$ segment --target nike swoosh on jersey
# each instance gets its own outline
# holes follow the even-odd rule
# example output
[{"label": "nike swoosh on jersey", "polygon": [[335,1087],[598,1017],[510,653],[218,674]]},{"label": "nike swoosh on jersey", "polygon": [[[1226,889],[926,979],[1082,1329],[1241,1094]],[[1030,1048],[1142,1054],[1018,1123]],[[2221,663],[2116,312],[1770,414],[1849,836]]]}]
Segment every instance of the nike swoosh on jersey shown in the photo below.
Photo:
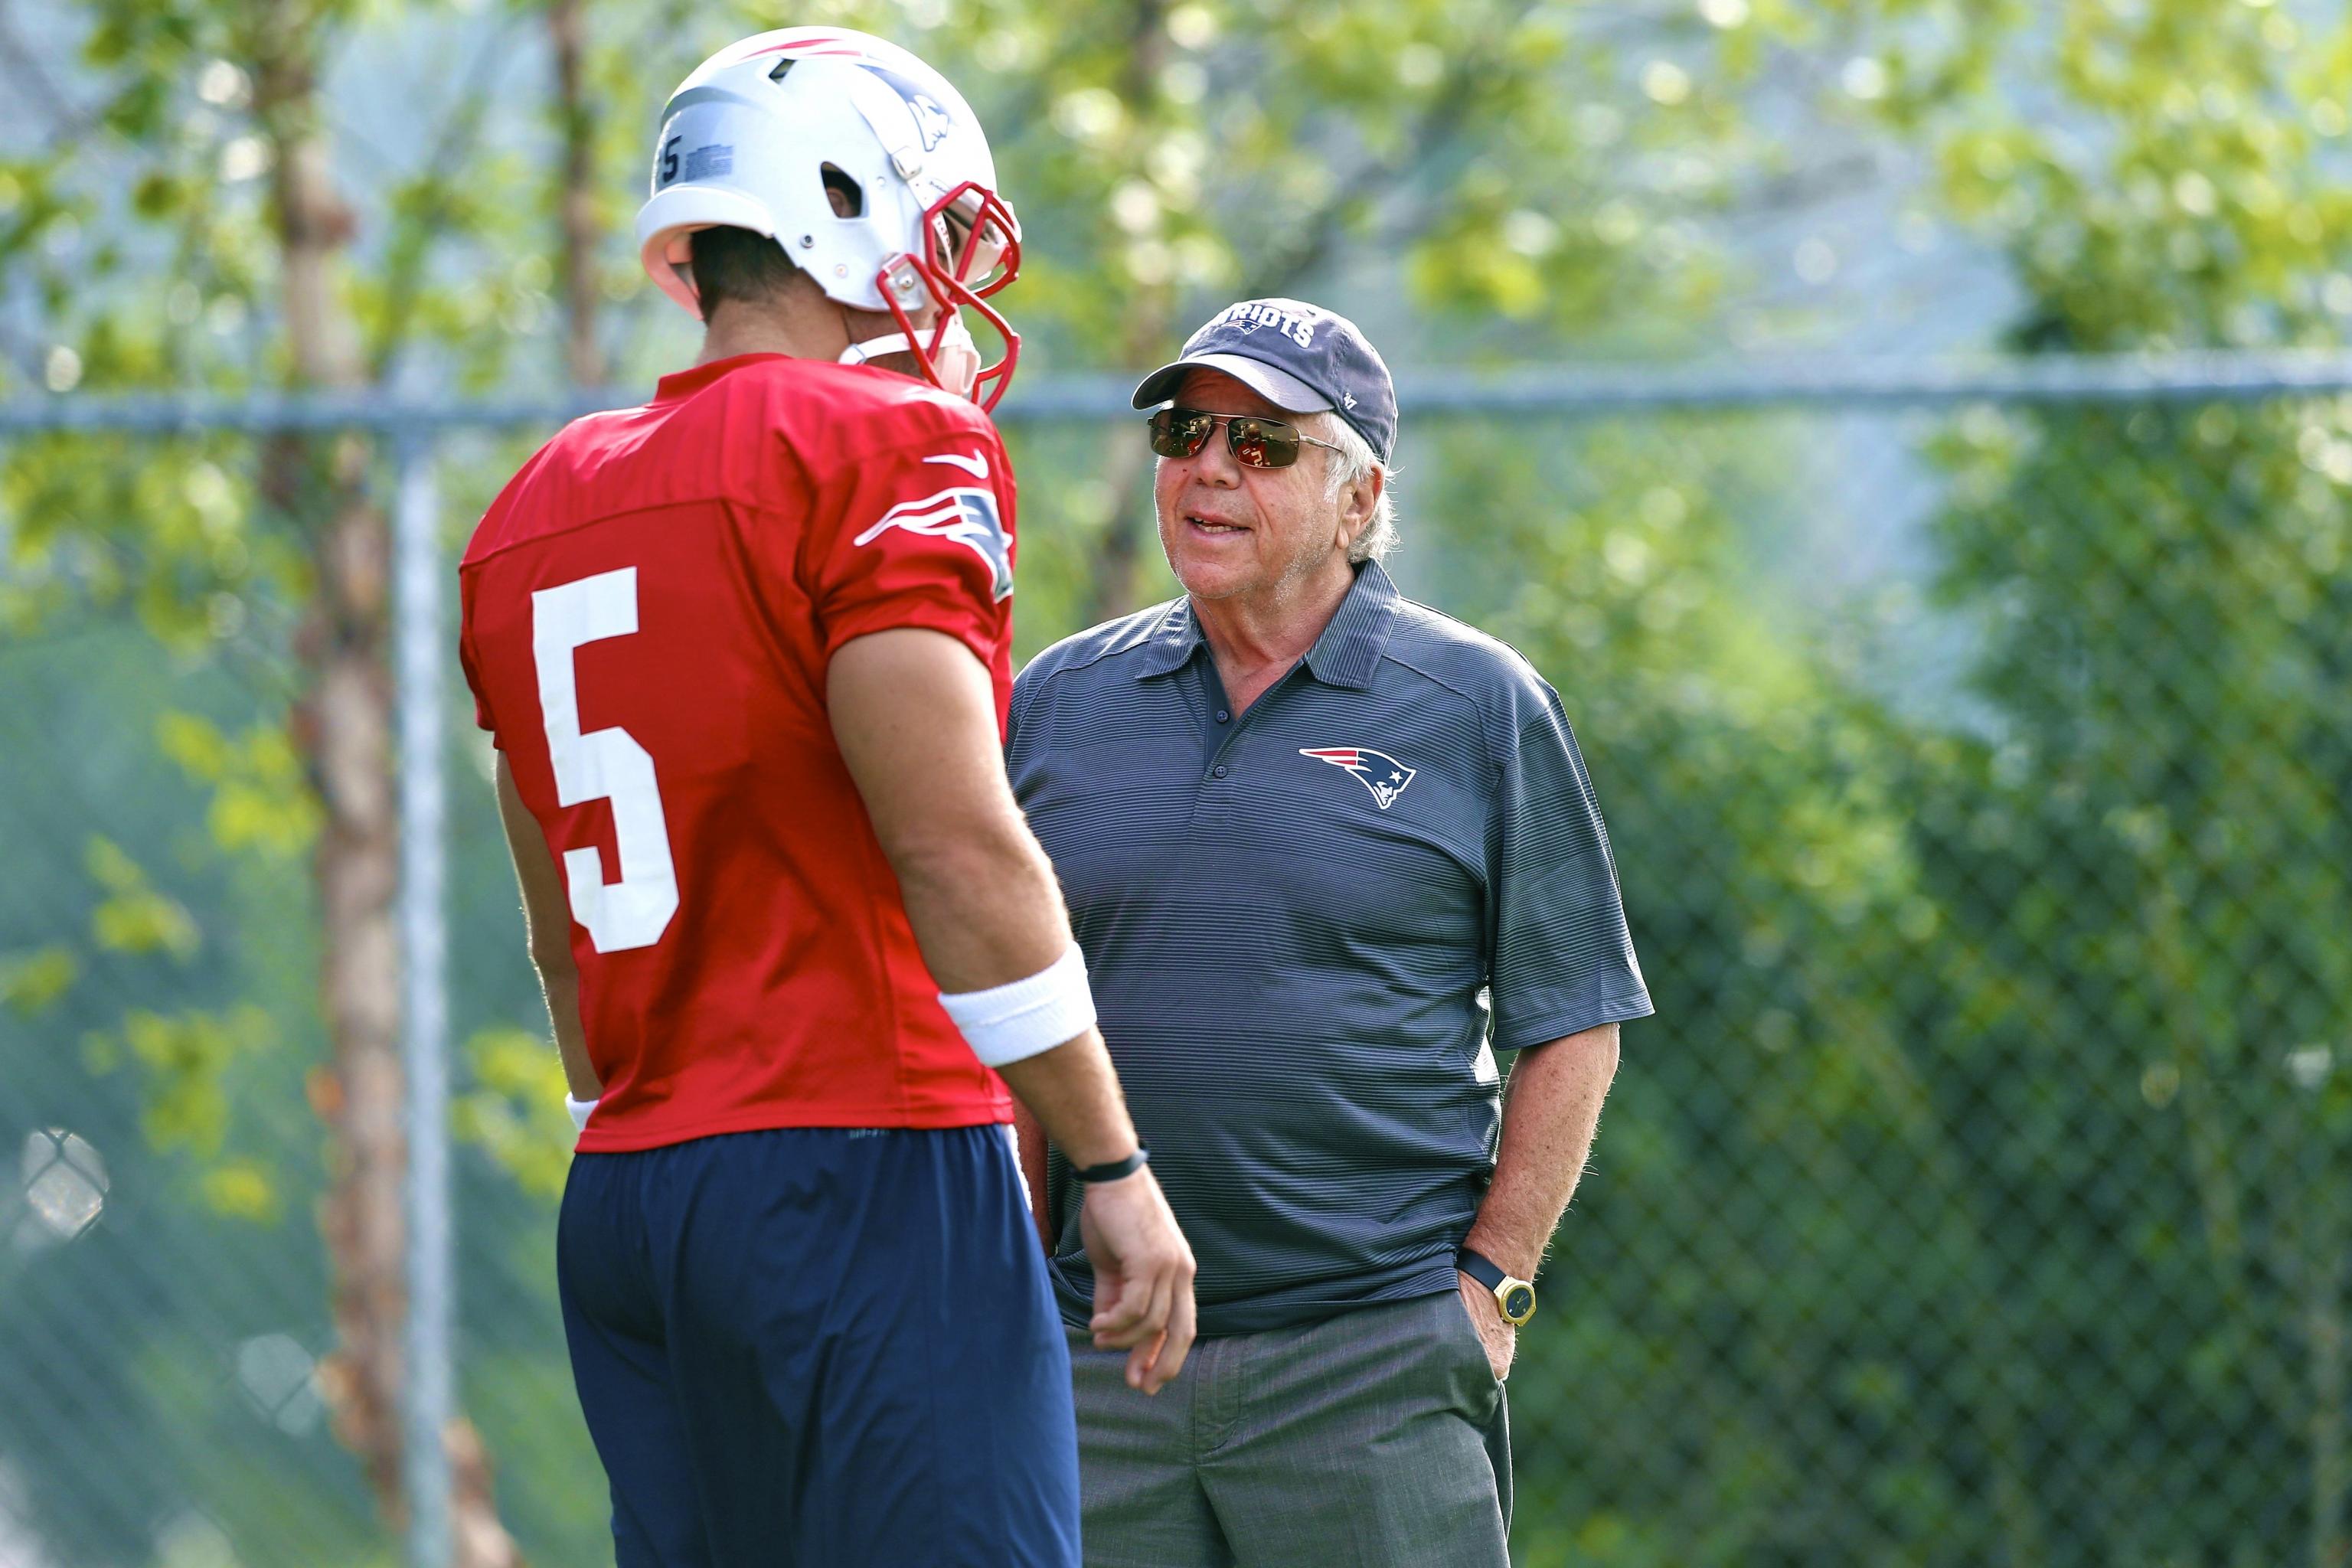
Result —
[{"label": "nike swoosh on jersey", "polygon": [[922,460],[928,463],[947,464],[962,468],[978,479],[984,480],[989,478],[989,466],[983,454],[964,455],[950,453],[940,453],[925,457]]}]

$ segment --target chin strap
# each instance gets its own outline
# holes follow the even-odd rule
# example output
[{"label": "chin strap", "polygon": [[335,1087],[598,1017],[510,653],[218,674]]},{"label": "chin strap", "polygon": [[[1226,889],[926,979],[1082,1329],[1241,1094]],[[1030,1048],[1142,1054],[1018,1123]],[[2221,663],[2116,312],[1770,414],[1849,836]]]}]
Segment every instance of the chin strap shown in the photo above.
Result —
[{"label": "chin strap", "polygon": [[[936,353],[932,355],[933,364],[944,376],[949,368],[962,363],[976,372],[979,362],[977,346],[960,313],[950,317]],[[862,364],[880,357],[896,353],[919,353],[916,342],[904,333],[893,331],[875,338],[850,342],[836,362],[845,364]],[[969,396],[971,378],[966,371],[961,386],[950,388]]]}]

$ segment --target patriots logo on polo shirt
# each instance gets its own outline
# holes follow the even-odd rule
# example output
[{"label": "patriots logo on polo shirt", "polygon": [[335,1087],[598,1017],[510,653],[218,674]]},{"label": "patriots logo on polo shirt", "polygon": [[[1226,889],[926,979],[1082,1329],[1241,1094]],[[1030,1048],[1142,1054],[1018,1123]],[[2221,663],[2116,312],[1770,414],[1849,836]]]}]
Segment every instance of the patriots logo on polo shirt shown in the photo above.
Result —
[{"label": "patriots logo on polo shirt", "polygon": [[[947,539],[974,551],[992,570],[994,599],[1001,601],[1011,595],[1013,586],[1010,541],[999,516],[995,497],[987,489],[957,487],[893,507],[853,541],[854,546],[866,546],[893,528],[912,533]],[[986,473],[984,459],[941,456],[959,466],[980,463],[979,473]]]},{"label": "patriots logo on polo shirt", "polygon": [[1356,775],[1370,792],[1380,810],[1385,811],[1411,783],[1417,771],[1380,751],[1359,747],[1300,748],[1300,754],[1332,764]]}]

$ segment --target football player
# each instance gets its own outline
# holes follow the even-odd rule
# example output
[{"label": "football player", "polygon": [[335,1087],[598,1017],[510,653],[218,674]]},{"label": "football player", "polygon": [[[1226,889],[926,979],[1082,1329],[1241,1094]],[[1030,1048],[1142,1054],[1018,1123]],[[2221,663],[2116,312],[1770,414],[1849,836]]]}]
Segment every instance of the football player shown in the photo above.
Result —
[{"label": "football player", "polygon": [[[637,234],[653,280],[706,322],[702,356],[642,407],[576,420],[523,467],[482,520],[461,564],[463,663],[497,754],[497,791],[581,1134],[558,1225],[558,1284],[581,1405],[608,1477],[620,1564],[1076,1564],[1078,1499],[1069,1365],[1008,1133],[1012,1089],[1087,1177],[1097,1345],[1129,1350],[1129,1381],[1151,1394],[1178,1373],[1192,1338],[1192,1261],[1125,1112],[1052,872],[1007,789],[1000,747],[1009,694],[1013,482],[987,408],[1013,373],[1018,341],[988,300],[1017,270],[1020,235],[971,108],[945,79],[903,48],[843,29],[793,28],[750,37],[704,62],[668,101]],[[980,316],[1003,352],[984,368],[965,318]]]}]

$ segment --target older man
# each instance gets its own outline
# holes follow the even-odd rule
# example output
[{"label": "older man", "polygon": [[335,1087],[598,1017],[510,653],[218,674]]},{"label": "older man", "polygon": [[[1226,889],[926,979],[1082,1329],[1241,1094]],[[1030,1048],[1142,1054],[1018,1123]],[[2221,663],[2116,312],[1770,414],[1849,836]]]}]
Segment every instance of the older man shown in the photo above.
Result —
[{"label": "older man", "polygon": [[[1198,1258],[1199,1342],[1189,1376],[1156,1402],[1138,1396],[1083,1336],[1092,1289],[1068,1168],[1024,1125],[1024,1152],[1074,1351],[1087,1563],[1099,1565],[1506,1564],[1511,1478],[1502,1383],[1535,1297],[1530,1280],[1582,1167],[1617,1057],[1617,1023],[1650,1013],[1591,784],[1553,689],[1502,643],[1401,597],[1378,561],[1395,538],[1387,474],[1397,423],[1389,373],[1352,322],[1302,301],[1266,299],[1223,310],[1135,393],[1150,416],[1159,531],[1185,596],[1063,641],[1018,679],[1008,748],[1015,792],[1057,868],[1131,1111]],[[1518,1053],[1504,1095],[1495,1053]]]}]

